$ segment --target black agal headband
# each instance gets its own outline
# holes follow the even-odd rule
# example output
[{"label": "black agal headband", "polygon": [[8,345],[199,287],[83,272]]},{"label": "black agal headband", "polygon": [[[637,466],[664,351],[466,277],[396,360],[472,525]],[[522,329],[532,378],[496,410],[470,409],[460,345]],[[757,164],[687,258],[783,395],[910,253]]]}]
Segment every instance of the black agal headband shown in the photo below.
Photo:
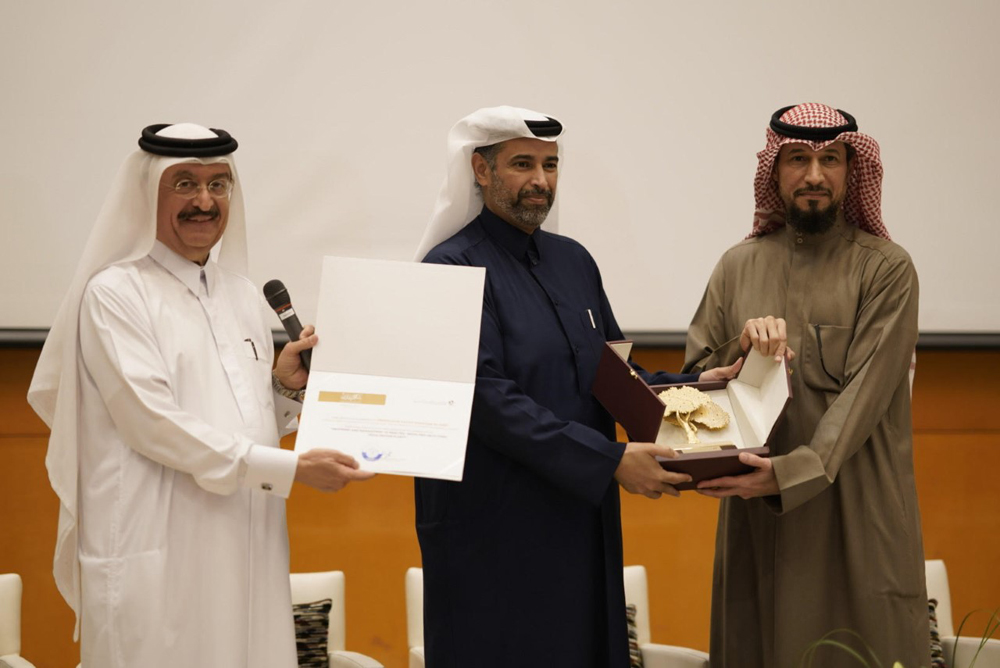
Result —
[{"label": "black agal headband", "polygon": [[209,128],[218,136],[213,138],[193,139],[174,138],[162,136],[155,134],[171,124],[156,124],[144,128],[138,144],[141,149],[152,154],[171,157],[213,157],[225,155],[232,153],[237,149],[238,143],[228,132],[219,129]]},{"label": "black agal headband", "polygon": [[525,120],[525,123],[530,131],[537,137],[549,137],[558,136],[562,131],[562,126],[560,122],[550,117],[546,117],[547,120],[542,121],[530,120]]},{"label": "black agal headband", "polygon": [[858,128],[855,118],[846,112],[839,109],[835,110],[848,121],[845,125],[833,127],[812,127],[791,125],[780,121],[780,117],[797,105],[792,105],[777,110],[772,116],[769,127],[777,134],[791,138],[812,141],[827,141],[836,139],[841,134],[847,132],[856,132]]}]

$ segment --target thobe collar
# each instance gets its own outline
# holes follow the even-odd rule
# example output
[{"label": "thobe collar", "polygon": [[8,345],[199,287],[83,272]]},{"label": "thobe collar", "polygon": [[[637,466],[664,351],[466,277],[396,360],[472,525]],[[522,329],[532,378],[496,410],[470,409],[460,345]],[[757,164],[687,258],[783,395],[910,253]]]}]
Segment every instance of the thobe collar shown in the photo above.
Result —
[{"label": "thobe collar", "polygon": [[527,234],[501,218],[484,206],[479,217],[483,227],[487,234],[496,242],[519,260],[536,264],[541,258],[541,247],[545,245],[542,241],[544,235],[539,228],[532,234]]},{"label": "thobe collar", "polygon": [[206,289],[209,296],[213,294],[216,277],[217,268],[211,258],[202,266],[181,256],[161,242],[156,240],[149,256],[184,284],[194,295],[198,296],[202,295],[201,278],[203,272],[206,280]]},{"label": "thobe collar", "polygon": [[812,247],[821,245],[835,238],[843,238],[852,239],[857,228],[847,223],[843,219],[839,219],[833,224],[829,230],[819,234],[807,234],[799,232],[795,228],[788,224],[784,225],[784,230],[786,241],[791,247]]}]

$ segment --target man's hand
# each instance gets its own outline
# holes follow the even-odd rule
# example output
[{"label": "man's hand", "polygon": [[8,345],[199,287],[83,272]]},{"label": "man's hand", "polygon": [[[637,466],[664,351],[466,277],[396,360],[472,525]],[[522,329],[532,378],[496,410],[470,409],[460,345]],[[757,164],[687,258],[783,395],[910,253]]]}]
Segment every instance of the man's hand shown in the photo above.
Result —
[{"label": "man's hand", "polygon": [[691,477],[686,474],[670,472],[663,469],[655,458],[657,456],[676,458],[677,454],[670,448],[649,443],[633,443],[627,443],[625,451],[614,476],[621,486],[628,492],[634,494],[641,494],[649,498],[657,499],[664,493],[674,496],[679,496],[679,491],[673,485],[691,481]]},{"label": "man's hand", "polygon": [[741,463],[755,467],[756,471],[742,475],[717,478],[700,482],[697,486],[698,493],[715,498],[721,498],[735,496],[745,499],[778,494],[779,490],[772,463],[770,459],[760,457],[750,453],[739,453],[739,459]]},{"label": "man's hand", "polygon": [[723,367],[719,367],[702,372],[698,377],[699,382],[703,382],[729,380],[735,378],[742,366],[744,358],[740,357],[734,364]]},{"label": "man's hand", "polygon": [[377,474],[367,471],[360,471],[358,462],[352,457],[338,451],[325,449],[314,449],[299,455],[294,481],[308,485],[321,491],[330,492],[338,491],[352,481],[361,481],[373,478]]},{"label": "man's hand", "polygon": [[795,358],[795,353],[787,347],[787,336],[786,323],[784,319],[771,316],[760,318],[751,319],[746,322],[740,337],[740,347],[746,352],[751,346],[764,356],[774,356],[776,362],[786,355],[789,362]]},{"label": "man's hand", "polygon": [[302,331],[298,341],[291,341],[285,345],[280,353],[274,370],[276,375],[283,386],[293,390],[298,390],[305,386],[308,378],[308,371],[302,366],[301,359],[299,355],[302,351],[313,348],[318,342],[318,337],[314,334],[315,330],[312,325],[307,325]]}]

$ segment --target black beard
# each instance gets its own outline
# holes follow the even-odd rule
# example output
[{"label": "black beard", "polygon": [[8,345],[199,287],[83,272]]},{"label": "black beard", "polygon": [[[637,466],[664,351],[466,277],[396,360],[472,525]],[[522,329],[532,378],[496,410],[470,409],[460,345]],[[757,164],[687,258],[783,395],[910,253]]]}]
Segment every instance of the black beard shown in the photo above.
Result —
[{"label": "black beard", "polygon": [[786,212],[786,222],[792,227],[803,234],[816,235],[824,233],[831,229],[837,219],[839,211],[839,202],[831,203],[824,211],[811,206],[807,211],[797,207],[794,203],[788,206]]}]

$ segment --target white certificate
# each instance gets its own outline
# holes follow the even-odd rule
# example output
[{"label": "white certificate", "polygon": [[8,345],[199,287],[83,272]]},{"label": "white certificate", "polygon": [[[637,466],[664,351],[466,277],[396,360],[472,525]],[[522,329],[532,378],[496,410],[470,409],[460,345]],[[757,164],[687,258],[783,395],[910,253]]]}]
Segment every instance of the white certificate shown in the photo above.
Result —
[{"label": "white certificate", "polygon": [[324,260],[316,327],[320,342],[313,352],[311,369],[295,447],[298,452],[318,448],[336,449],[356,457],[362,469],[384,473],[457,480],[462,477],[475,380],[485,270],[481,268],[329,257]]}]

